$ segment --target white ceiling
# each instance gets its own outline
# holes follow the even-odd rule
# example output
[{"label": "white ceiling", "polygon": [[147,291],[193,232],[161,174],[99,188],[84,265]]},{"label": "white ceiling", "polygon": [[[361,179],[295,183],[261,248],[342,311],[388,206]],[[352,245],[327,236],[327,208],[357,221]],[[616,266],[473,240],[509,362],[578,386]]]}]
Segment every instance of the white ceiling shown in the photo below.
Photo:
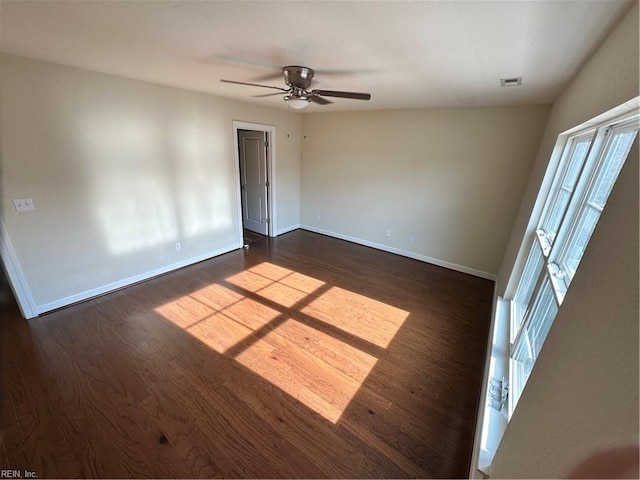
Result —
[{"label": "white ceiling", "polygon": [[[265,89],[220,83],[222,78],[284,87],[282,77],[266,79],[285,65],[302,65],[317,69],[313,88],[367,92],[373,94],[370,102],[340,99],[327,106],[311,105],[306,111],[505,105],[551,103],[566,83],[635,0],[557,1],[309,1],[305,2],[181,1],[0,1],[0,47],[1,51],[160,84],[183,88],[273,107],[287,108],[280,97],[252,98],[256,95],[274,92]],[[523,87],[500,88],[499,78],[523,76]]]}]

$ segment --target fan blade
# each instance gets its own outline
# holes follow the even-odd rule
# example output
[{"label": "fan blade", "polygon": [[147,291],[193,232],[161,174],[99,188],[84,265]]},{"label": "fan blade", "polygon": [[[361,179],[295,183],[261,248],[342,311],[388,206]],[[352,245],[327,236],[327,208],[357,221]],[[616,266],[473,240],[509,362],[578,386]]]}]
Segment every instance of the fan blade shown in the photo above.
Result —
[{"label": "fan blade", "polygon": [[228,80],[221,79],[220,81],[224,83],[238,84],[241,85],[253,86],[265,88],[269,88],[287,92],[290,90],[288,89],[279,87],[269,86],[259,84],[244,82]]},{"label": "fan blade", "polygon": [[259,77],[255,78],[255,81],[269,81],[273,80],[282,79],[283,78],[283,74],[281,70],[279,70],[279,71],[263,75]]},{"label": "fan blade", "polygon": [[370,100],[372,96],[368,93],[346,92],[339,91],[325,90],[313,90],[311,93],[315,95],[319,95],[324,96],[345,98],[363,100]]},{"label": "fan blade", "polygon": [[312,102],[322,105],[330,104],[334,102],[332,102],[319,96],[315,95],[310,95],[309,98]]},{"label": "fan blade", "polygon": [[282,95],[284,94],[280,92],[276,92],[274,93],[265,94],[259,95],[254,95],[251,97],[256,98],[269,97],[271,96]]}]

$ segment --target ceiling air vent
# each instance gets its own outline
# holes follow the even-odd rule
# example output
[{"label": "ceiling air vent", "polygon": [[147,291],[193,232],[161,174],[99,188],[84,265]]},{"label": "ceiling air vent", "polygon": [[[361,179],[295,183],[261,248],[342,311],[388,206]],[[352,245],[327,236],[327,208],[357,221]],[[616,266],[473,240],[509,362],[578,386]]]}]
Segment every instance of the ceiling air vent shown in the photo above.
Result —
[{"label": "ceiling air vent", "polygon": [[521,86],[522,84],[522,77],[514,77],[510,78],[501,78],[500,81],[501,87],[506,87]]}]

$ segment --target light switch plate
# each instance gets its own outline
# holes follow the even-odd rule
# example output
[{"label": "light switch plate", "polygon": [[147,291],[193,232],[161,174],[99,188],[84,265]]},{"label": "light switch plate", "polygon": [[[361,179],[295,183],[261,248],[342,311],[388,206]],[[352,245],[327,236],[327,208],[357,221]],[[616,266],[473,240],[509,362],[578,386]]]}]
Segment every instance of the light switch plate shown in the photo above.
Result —
[{"label": "light switch plate", "polygon": [[17,212],[30,211],[35,210],[35,207],[33,202],[32,199],[28,198],[26,199],[14,199],[13,201],[14,207]]}]

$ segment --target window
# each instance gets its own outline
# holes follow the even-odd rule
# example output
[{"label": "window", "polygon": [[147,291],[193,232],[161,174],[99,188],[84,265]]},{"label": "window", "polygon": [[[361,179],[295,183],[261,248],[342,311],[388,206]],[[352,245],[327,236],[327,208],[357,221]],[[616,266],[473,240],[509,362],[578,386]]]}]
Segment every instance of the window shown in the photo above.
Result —
[{"label": "window", "polygon": [[523,266],[519,271],[515,290],[510,303],[510,366],[509,417],[515,408],[548,333],[579,266],[589,241],[620,171],[636,138],[638,130],[638,112],[612,123],[579,132],[568,138],[565,146],[535,232],[523,241],[523,248],[527,248],[528,254]]},{"label": "window", "polygon": [[551,244],[554,240],[563,217],[575,188],[578,178],[591,144],[593,133],[588,134],[574,139],[568,149],[568,158],[564,162],[566,166],[561,176],[561,182],[556,188],[553,200],[549,203],[550,207],[542,223],[544,229]]}]

